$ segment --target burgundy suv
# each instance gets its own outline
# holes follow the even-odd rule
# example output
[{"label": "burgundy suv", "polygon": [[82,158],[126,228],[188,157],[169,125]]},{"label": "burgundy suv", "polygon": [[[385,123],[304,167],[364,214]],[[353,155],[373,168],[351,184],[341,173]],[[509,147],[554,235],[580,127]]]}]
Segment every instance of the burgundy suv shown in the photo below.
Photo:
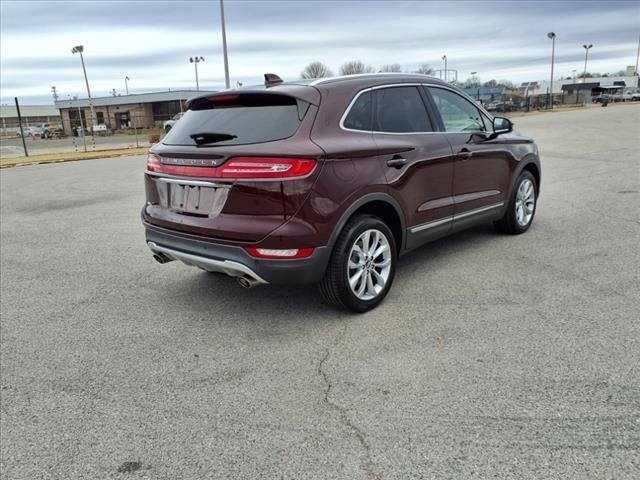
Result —
[{"label": "burgundy suv", "polygon": [[539,151],[532,140],[514,131],[510,120],[491,116],[460,90],[435,78],[414,74],[370,74],[285,83],[269,73],[263,86],[221,92],[191,99],[186,113],[161,142],[150,149],[145,176],[147,202],[142,212],[147,243],[159,263],[174,260],[237,278],[242,285],[319,283],[323,296],[331,302],[361,313],[380,304],[392,285],[398,256],[437,238],[491,220],[502,231],[513,234],[525,233],[533,220],[540,183]]}]

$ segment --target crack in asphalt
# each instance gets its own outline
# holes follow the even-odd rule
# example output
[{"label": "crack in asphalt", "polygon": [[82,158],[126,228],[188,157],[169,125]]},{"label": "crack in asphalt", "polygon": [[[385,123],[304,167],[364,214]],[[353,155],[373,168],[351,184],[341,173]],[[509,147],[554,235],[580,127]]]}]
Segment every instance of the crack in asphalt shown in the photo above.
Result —
[{"label": "crack in asphalt", "polygon": [[[375,464],[371,456],[371,449],[364,432],[349,419],[346,409],[331,399],[330,395],[333,385],[328,374],[324,369],[324,365],[331,358],[331,347],[326,349],[324,357],[320,361],[317,369],[318,373],[323,379],[326,385],[324,396],[324,401],[335,410],[339,413],[340,420],[344,425],[350,429],[357,439],[364,451],[366,456],[366,462],[360,466],[369,479],[378,480],[382,480],[382,475],[376,471]],[[348,325],[345,321],[343,330],[334,343],[332,348],[337,347],[343,340],[346,334]]]}]

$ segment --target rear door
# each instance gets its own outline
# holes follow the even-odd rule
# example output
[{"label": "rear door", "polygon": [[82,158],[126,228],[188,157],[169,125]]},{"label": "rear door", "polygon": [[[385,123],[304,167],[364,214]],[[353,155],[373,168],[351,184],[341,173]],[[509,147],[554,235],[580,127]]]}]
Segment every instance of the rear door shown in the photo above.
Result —
[{"label": "rear door", "polygon": [[408,231],[406,248],[410,249],[420,245],[430,239],[446,234],[449,230],[453,212],[452,186],[453,170],[453,160],[451,148],[444,135],[434,131],[434,121],[428,114],[425,103],[426,99],[419,85],[396,85],[374,88],[373,136],[378,148],[391,192],[400,203],[405,211]]},{"label": "rear door", "polygon": [[509,186],[511,153],[499,139],[488,140],[488,135],[492,130],[489,119],[480,111],[474,103],[452,90],[441,87],[431,86],[427,88],[434,106],[440,116],[440,128],[444,130],[455,156],[452,194],[455,204],[454,216],[458,219],[470,218],[477,214],[485,214],[494,210],[499,211],[505,202]]}]

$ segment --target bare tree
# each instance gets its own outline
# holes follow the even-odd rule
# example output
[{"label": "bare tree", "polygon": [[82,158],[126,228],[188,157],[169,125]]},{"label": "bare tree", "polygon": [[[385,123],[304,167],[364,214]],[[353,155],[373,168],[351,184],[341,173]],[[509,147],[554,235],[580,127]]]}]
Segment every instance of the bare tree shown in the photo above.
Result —
[{"label": "bare tree", "polygon": [[307,79],[324,78],[333,76],[333,72],[329,68],[329,67],[321,62],[313,62],[308,64],[301,73],[301,77]]},{"label": "bare tree", "polygon": [[362,61],[358,60],[354,60],[346,63],[341,66],[340,71],[341,75],[349,75],[365,73],[370,73],[374,72],[374,68],[369,65],[365,65]]},{"label": "bare tree", "polygon": [[402,72],[402,68],[400,64],[394,63],[396,64],[390,64],[384,65],[380,68],[379,72]]},{"label": "bare tree", "polygon": [[478,77],[474,75],[470,76],[472,77],[467,78],[463,84],[464,88],[476,88],[481,86],[481,83]]},{"label": "bare tree", "polygon": [[433,75],[435,74],[435,70],[425,63],[420,66],[414,73],[422,74],[427,75]]}]

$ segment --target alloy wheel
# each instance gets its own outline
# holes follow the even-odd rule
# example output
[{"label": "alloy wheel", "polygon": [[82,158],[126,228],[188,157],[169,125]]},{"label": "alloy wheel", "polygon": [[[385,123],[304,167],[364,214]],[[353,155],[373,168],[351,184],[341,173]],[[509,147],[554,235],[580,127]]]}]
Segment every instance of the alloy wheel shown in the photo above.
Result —
[{"label": "alloy wheel", "polygon": [[347,270],[348,282],[353,293],[359,300],[368,301],[374,299],[382,292],[390,276],[392,257],[391,247],[388,238],[380,230],[370,229],[362,233],[353,244],[349,256]]}]

